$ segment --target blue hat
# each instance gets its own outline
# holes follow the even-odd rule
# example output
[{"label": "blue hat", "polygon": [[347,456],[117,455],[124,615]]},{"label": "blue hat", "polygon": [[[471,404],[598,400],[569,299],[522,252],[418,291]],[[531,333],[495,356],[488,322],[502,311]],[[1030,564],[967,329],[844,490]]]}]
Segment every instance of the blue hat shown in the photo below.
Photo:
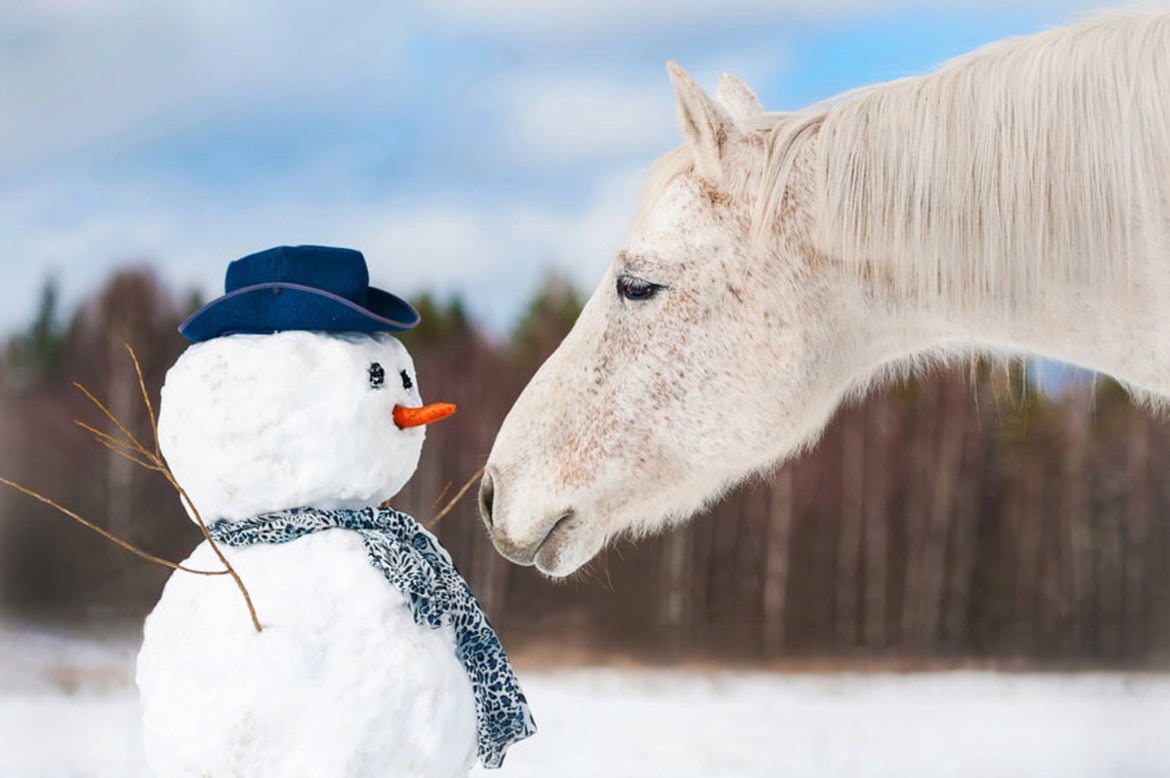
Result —
[{"label": "blue hat", "polygon": [[206,304],[188,318],[178,329],[187,339],[198,342],[225,335],[242,333],[263,334],[291,330],[358,332],[403,331],[416,327],[420,318],[416,310],[407,302],[388,292],[371,287],[364,256],[357,250],[319,246],[280,246],[246,256],[229,264],[225,281],[225,295]]}]

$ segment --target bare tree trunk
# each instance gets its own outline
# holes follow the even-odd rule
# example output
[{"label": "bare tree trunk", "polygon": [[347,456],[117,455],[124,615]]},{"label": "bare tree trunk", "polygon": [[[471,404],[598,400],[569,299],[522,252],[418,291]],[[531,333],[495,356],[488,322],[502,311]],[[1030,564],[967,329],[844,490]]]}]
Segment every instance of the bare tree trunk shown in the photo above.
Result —
[{"label": "bare tree trunk", "polygon": [[[967,430],[962,455],[961,470],[957,475],[957,497],[953,510],[952,529],[949,547],[948,581],[945,612],[943,616],[943,632],[949,644],[960,649],[968,645],[969,619],[978,540],[978,528],[981,506],[980,492],[984,467],[985,436],[977,430]],[[976,421],[971,412],[967,411],[968,419]]]},{"label": "bare tree trunk", "polygon": [[718,564],[715,537],[716,528],[714,522],[702,521],[698,523],[692,522],[691,530],[693,551],[692,558],[692,580],[690,590],[692,620],[691,635],[695,644],[709,647],[717,643],[718,637],[710,627],[713,618],[712,613],[713,606],[709,582],[711,566]]},{"label": "bare tree trunk", "polygon": [[[136,466],[124,457],[111,450],[106,454],[107,494],[106,511],[109,531],[118,536],[134,542],[133,492]],[[105,403],[115,417],[132,429],[135,416],[134,402],[139,393],[129,365],[122,366],[112,357],[109,362],[113,367],[110,372]],[[118,431],[110,425],[109,434],[119,435]]]},{"label": "bare tree trunk", "polygon": [[740,571],[734,563],[742,531],[743,520],[737,506],[726,502],[718,511],[718,520],[709,522],[712,527],[712,559],[708,569],[707,581],[708,625],[710,636],[715,642],[707,644],[716,652],[726,653],[729,647],[735,647],[732,634],[735,624],[735,614],[738,604],[736,600]]},{"label": "bare tree trunk", "polygon": [[938,407],[942,419],[933,466],[934,474],[934,487],[930,503],[929,516],[922,554],[920,611],[916,640],[920,648],[927,651],[932,650],[938,638],[946,576],[947,548],[964,448],[966,404],[969,400],[964,390],[949,383],[942,386],[942,394]]},{"label": "bare tree trunk", "polygon": [[662,594],[659,599],[661,609],[660,620],[667,633],[667,653],[670,658],[676,658],[680,655],[691,621],[693,562],[693,526],[689,523],[671,530],[661,545],[660,582]]},{"label": "bare tree trunk", "polygon": [[840,476],[841,490],[841,513],[837,552],[836,579],[836,634],[838,643],[848,648],[858,645],[859,618],[858,609],[862,534],[865,504],[866,436],[864,410],[857,409],[850,411],[843,420],[843,434]]},{"label": "bare tree trunk", "polygon": [[1122,621],[1124,613],[1123,593],[1124,589],[1123,533],[1122,508],[1118,499],[1110,499],[1099,512],[1097,552],[1092,577],[1095,584],[1090,594],[1093,605],[1092,619],[1089,623],[1096,626],[1092,631],[1095,639],[1091,646],[1094,655],[1104,659],[1118,659],[1122,653]]},{"label": "bare tree trunk", "polygon": [[1044,536],[1042,466],[1026,454],[1018,464],[1018,478],[1012,502],[1017,554],[1016,565],[1016,599],[1014,611],[1015,648],[1018,654],[1027,655],[1035,652],[1037,647],[1044,550],[1042,541]]},{"label": "bare tree trunk", "polygon": [[762,597],[763,601],[762,649],[765,656],[774,655],[784,648],[786,641],[785,621],[787,608],[787,587],[789,571],[789,559],[794,500],[792,465],[786,465],[774,478],[768,491],[768,520],[765,541],[764,568]]},{"label": "bare tree trunk", "polygon": [[1148,634],[1147,613],[1147,592],[1148,572],[1145,554],[1151,521],[1149,465],[1151,421],[1141,409],[1129,408],[1126,461],[1126,497],[1123,532],[1124,574],[1122,585],[1122,651],[1129,656],[1136,656],[1147,643]]},{"label": "bare tree trunk", "polygon": [[760,589],[763,575],[765,547],[761,541],[767,532],[769,492],[766,488],[756,487],[742,492],[739,501],[743,522],[734,563],[739,573],[736,579],[735,604],[735,657],[747,659],[757,659],[761,657],[761,643],[760,636],[762,626]]},{"label": "bare tree trunk", "polygon": [[1064,589],[1070,600],[1071,631],[1065,647],[1075,652],[1083,651],[1093,643],[1091,595],[1093,591],[1090,537],[1089,497],[1090,473],[1087,465],[1092,409],[1092,389],[1088,385],[1071,388],[1064,398],[1066,443],[1063,461],[1062,498],[1059,510],[1062,530],[1061,546]]},{"label": "bare tree trunk", "polygon": [[889,398],[884,396],[880,402],[870,403],[868,417],[870,424],[868,454],[869,465],[866,477],[866,502],[864,528],[865,560],[864,611],[864,638],[866,645],[882,649],[888,644],[888,584],[890,472],[890,439],[894,421]]},{"label": "bare tree trunk", "polygon": [[921,623],[926,537],[930,511],[934,450],[933,422],[937,419],[938,380],[929,380],[922,384],[915,406],[923,410],[922,417],[913,424],[907,445],[910,449],[910,467],[908,493],[905,510],[905,566],[902,589],[899,643],[904,653],[921,651]]}]

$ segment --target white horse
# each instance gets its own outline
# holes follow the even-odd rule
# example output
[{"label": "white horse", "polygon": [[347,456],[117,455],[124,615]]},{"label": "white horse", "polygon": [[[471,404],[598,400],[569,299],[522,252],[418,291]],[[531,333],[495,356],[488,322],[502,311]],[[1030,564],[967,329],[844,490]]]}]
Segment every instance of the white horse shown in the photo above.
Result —
[{"label": "white horse", "polygon": [[1044,355],[1113,375],[1143,399],[1170,393],[1170,14],[1111,14],[1077,26],[986,46],[927,76],[884,83],[793,114],[767,114],[747,86],[726,75],[713,99],[670,63],[686,144],[657,162],[629,238],[568,336],[524,390],[498,433],[481,487],[481,512],[498,550],[509,559],[559,577],[575,571],[616,535],[651,531],[685,519],[746,476],[774,467],[814,441],[843,398],[928,357],[968,352],[972,348]]}]

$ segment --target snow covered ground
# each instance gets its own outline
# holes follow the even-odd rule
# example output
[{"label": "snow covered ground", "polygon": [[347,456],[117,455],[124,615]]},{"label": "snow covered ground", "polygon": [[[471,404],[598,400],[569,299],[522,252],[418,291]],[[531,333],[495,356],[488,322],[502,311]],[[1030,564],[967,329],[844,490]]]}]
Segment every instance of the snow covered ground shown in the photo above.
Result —
[{"label": "snow covered ground", "polygon": [[[785,675],[768,673],[593,669],[529,672],[520,671],[541,732],[514,747],[497,778],[659,778],[719,778],[732,776],[954,778],[1156,778],[1170,775],[1170,677],[1159,675],[1095,674],[1006,674],[968,671],[906,675]],[[0,624],[0,776],[25,778],[147,775],[140,749],[138,711],[132,680],[133,640],[85,640],[37,632],[5,630]]]}]

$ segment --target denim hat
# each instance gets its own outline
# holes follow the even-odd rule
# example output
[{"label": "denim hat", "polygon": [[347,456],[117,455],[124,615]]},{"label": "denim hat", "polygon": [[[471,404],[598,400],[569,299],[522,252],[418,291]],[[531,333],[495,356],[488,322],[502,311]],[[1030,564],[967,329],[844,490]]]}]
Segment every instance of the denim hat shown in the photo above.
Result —
[{"label": "denim hat", "polygon": [[390,293],[369,286],[368,270],[363,255],[357,250],[319,246],[280,246],[246,256],[229,264],[226,274],[224,295],[208,303],[193,314],[180,326],[180,332],[191,341],[203,341],[225,335],[245,333],[262,334],[291,330],[350,332],[408,331],[419,323],[419,314],[409,303]]}]

